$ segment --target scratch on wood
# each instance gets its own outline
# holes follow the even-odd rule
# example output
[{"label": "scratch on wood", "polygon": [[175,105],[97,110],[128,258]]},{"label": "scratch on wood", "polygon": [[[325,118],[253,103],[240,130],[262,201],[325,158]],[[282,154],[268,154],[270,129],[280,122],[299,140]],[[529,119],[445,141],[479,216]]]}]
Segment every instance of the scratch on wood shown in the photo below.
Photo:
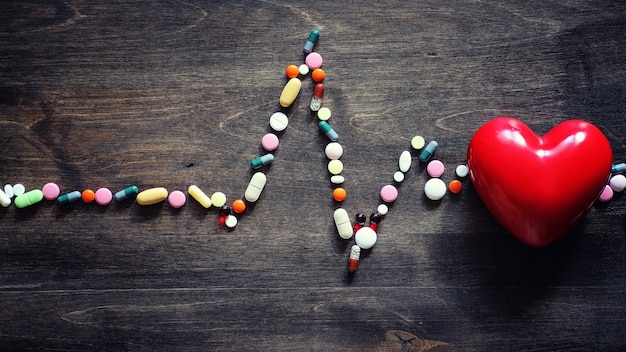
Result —
[{"label": "scratch on wood", "polygon": [[385,333],[385,340],[381,345],[380,351],[390,351],[413,352],[420,352],[432,350],[437,350],[441,347],[450,345],[447,343],[442,341],[422,339],[408,332],[401,330],[390,330]]}]

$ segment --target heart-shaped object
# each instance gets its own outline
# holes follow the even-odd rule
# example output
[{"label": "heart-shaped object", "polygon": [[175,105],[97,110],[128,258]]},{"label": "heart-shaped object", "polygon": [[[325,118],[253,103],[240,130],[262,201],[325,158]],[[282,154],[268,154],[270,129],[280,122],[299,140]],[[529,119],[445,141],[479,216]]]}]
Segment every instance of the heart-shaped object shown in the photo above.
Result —
[{"label": "heart-shaped object", "polygon": [[612,153],[610,145],[604,134],[592,124],[581,120],[568,120],[559,124],[543,136],[538,136],[527,126],[519,120],[509,117],[500,117],[491,120],[478,129],[469,143],[467,156],[471,180],[480,197],[497,220],[518,239],[529,246],[537,247],[546,246],[564,235],[589,209],[596,200],[610,177],[612,162]]}]

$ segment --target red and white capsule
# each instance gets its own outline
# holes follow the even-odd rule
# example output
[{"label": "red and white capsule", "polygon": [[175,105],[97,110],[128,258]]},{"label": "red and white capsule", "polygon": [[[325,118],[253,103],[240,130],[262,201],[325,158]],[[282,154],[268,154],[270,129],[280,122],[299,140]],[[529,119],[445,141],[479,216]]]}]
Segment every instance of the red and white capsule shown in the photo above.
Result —
[{"label": "red and white capsule", "polygon": [[311,100],[310,105],[310,109],[313,111],[319,111],[321,107],[323,95],[324,95],[324,90],[325,88],[323,83],[317,83],[314,88],[314,91]]},{"label": "red and white capsule", "polygon": [[358,267],[360,256],[361,249],[358,245],[354,245],[351,247],[348,265],[348,271],[351,272],[356,272]]}]

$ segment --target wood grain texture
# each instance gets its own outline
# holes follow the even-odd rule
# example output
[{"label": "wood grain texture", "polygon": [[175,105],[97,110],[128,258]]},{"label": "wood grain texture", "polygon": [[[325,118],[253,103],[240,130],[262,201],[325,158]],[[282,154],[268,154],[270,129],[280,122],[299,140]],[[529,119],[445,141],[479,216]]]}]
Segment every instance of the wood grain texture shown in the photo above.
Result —
[{"label": "wood grain texture", "polygon": [[[285,82],[284,66],[302,62],[302,44],[313,27],[322,33],[317,49],[324,57],[326,93],[323,104],[333,111],[331,122],[343,143],[347,198],[343,205],[350,213],[371,212],[378,202],[378,188],[391,181],[398,157],[414,134],[439,141],[437,156],[450,167],[464,162],[468,140],[481,124],[501,114],[517,117],[541,134],[567,118],[583,118],[597,125],[610,138],[616,163],[625,159],[626,4],[619,1],[402,1],[358,2],[161,0],[88,2],[73,0],[27,0],[3,5],[0,19],[0,182],[22,183],[31,189],[56,180],[65,191],[106,186],[116,191],[134,183],[141,188],[162,186],[174,191],[195,183],[209,193],[222,190],[231,200],[241,196],[252,173],[248,163],[261,152],[260,137],[269,130],[268,117],[279,108],[277,99]],[[274,163],[265,170],[269,180],[261,198],[232,232],[218,227],[216,209],[205,210],[193,201],[177,211],[164,204],[145,208],[129,202],[107,206],[77,204],[62,208],[48,201],[29,209],[0,208],[0,350],[127,351],[565,351],[620,350],[626,349],[626,241],[623,196],[596,207],[564,238],[546,249],[528,249],[516,241],[490,215],[467,180],[462,194],[434,204],[424,199],[422,189],[426,177],[423,168],[414,166],[399,189],[400,196],[381,225],[379,243],[363,259],[354,278],[345,274],[349,245],[337,238],[332,221],[333,201],[323,151],[326,142],[308,109],[311,81],[307,79],[293,108]],[[572,177],[585,166],[583,160],[572,166]]]}]

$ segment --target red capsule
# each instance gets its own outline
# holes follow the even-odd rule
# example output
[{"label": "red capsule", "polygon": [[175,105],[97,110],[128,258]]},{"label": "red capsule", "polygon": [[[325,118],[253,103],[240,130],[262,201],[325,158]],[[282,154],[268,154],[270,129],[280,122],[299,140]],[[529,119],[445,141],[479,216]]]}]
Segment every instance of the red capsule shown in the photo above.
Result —
[{"label": "red capsule", "polygon": [[314,88],[313,97],[320,98],[320,99],[323,98],[325,88],[323,83],[317,83]]}]

